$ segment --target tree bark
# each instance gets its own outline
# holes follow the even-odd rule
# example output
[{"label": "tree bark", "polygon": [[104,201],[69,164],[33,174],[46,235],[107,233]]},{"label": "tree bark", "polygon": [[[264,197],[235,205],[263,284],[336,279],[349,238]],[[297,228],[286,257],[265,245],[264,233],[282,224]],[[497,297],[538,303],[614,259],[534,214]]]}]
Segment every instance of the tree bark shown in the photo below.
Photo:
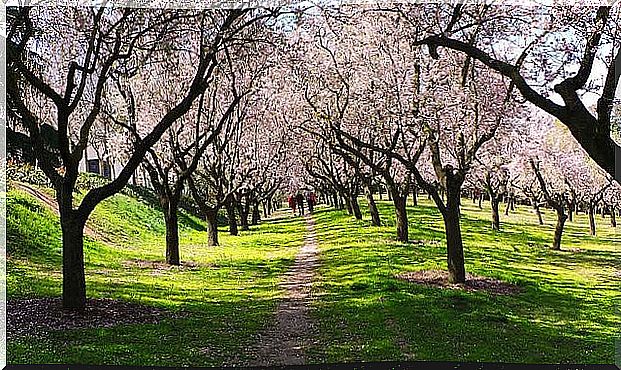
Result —
[{"label": "tree bark", "polygon": [[589,204],[588,209],[589,227],[589,231],[591,236],[595,236],[596,234],[595,221],[594,213],[596,211],[594,210],[594,206],[595,205]]},{"label": "tree bark", "polygon": [[217,219],[218,209],[211,209],[205,213],[205,217],[207,222],[208,244],[210,246],[219,246],[218,231],[218,226]]},{"label": "tree bark", "polygon": [[357,220],[362,220],[362,215],[358,201],[357,197],[355,194],[351,194],[350,197],[350,201],[352,209],[354,216]]},{"label": "tree bark", "polygon": [[544,224],[540,207],[537,201],[533,199],[531,201],[534,209],[538,218],[539,225],[544,225]]},{"label": "tree bark", "polygon": [[407,199],[407,195],[403,196],[399,194],[397,190],[393,188],[389,190],[389,194],[392,193],[391,195],[395,209],[396,222],[397,234],[397,240],[401,242],[408,242],[409,238],[408,221],[406,205]]},{"label": "tree bark", "polygon": [[510,195],[507,199],[507,201],[505,211],[505,216],[507,216],[509,215],[509,211],[512,210],[513,206],[513,197],[511,196]]},{"label": "tree bark", "polygon": [[251,223],[254,226],[258,225],[260,218],[259,203],[257,202],[255,202],[253,206]]},{"label": "tree bark", "polygon": [[229,226],[229,231],[230,235],[238,235],[238,227],[236,218],[235,209],[234,205],[230,202],[226,204],[226,209]]},{"label": "tree bark", "polygon": [[353,215],[353,210],[351,202],[348,196],[343,196],[345,207],[349,215]]},{"label": "tree bark", "polygon": [[500,230],[500,221],[499,210],[500,198],[499,200],[497,196],[490,194],[491,203],[492,215],[492,229],[495,230]]},{"label": "tree bark", "polygon": [[368,205],[370,214],[371,216],[371,221],[373,226],[379,226],[381,225],[379,213],[374,199],[373,196],[372,190],[369,184],[364,185],[364,190]]},{"label": "tree bark", "polygon": [[[60,219],[61,221],[63,248],[63,308],[68,309],[84,309],[86,304],[86,290],[84,266],[84,257],[83,246],[84,234],[83,230],[86,222],[86,218],[77,216],[71,208],[71,202],[68,207],[61,207]],[[63,212],[62,208],[67,208]]]},{"label": "tree bark", "polygon": [[449,283],[465,283],[465,267],[463,245],[460,223],[460,210],[459,206],[460,200],[460,187],[453,184],[447,184],[448,190],[446,194],[447,202],[443,213],[442,213],[444,221],[447,241],[447,260],[449,275]]},{"label": "tree bark", "polygon": [[568,217],[562,210],[556,209],[557,215],[557,222],[556,224],[554,237],[552,249],[555,250],[560,250],[561,248],[561,243],[562,235],[565,223]]},{"label": "tree bark", "polygon": [[416,182],[414,182],[413,185],[412,196],[413,202],[413,206],[418,206],[418,188]]},{"label": "tree bark", "polygon": [[163,195],[160,199],[161,205],[164,211],[164,215],[166,227],[166,263],[170,265],[179,265],[180,263],[179,243],[178,224],[178,217],[177,213],[178,209],[178,200],[172,199]]},{"label": "tree bark", "polygon": [[611,226],[614,228],[618,227],[617,226],[616,215],[616,210],[614,206],[611,206],[610,209],[610,213],[611,217],[610,218],[611,222]]},{"label": "tree bark", "polygon": [[338,199],[338,195],[337,193],[333,193],[332,198],[333,206],[338,209],[339,207]]},{"label": "tree bark", "polygon": [[240,201],[237,203],[241,229],[243,231],[248,231],[249,229],[248,216],[249,206],[248,204],[244,204]]}]

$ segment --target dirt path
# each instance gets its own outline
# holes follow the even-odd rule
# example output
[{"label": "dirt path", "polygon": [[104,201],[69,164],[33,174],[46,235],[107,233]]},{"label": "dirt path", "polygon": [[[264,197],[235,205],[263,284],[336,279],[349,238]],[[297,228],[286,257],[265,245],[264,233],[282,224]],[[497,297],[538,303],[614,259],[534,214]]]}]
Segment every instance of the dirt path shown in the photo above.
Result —
[{"label": "dirt path", "polygon": [[311,292],[312,284],[318,265],[318,250],[314,227],[314,220],[308,214],[305,218],[307,225],[307,233],[305,237],[305,243],[297,255],[293,267],[285,275],[284,281],[279,285],[287,291],[285,299],[279,304],[276,314],[276,322],[260,337],[256,352],[257,357],[250,366],[267,366],[300,365],[305,363],[304,348],[308,345],[310,340],[309,335],[312,331],[312,324],[309,314],[310,303],[313,298]]}]

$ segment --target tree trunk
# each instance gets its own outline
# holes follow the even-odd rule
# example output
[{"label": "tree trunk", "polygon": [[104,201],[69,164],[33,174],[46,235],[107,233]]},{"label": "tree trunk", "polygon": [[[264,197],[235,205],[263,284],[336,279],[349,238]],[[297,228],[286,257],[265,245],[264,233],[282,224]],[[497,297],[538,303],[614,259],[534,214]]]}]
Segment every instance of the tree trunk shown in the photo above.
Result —
[{"label": "tree trunk", "polygon": [[492,215],[492,229],[495,230],[500,230],[500,223],[499,210],[500,198],[499,200],[497,196],[490,194],[491,203]]},{"label": "tree trunk", "polygon": [[575,208],[575,204],[573,203],[569,205],[568,212],[568,220],[571,222],[573,222],[573,216]]},{"label": "tree trunk", "polygon": [[418,188],[415,182],[414,181],[412,195],[413,202],[413,206],[418,206],[418,200],[417,198]]},{"label": "tree trunk", "polygon": [[179,265],[180,263],[179,243],[178,224],[178,217],[177,213],[178,207],[178,201],[165,197],[161,197],[161,204],[164,211],[164,215],[166,227],[166,263],[170,265]]},{"label": "tree trunk", "polygon": [[379,226],[381,225],[379,213],[376,204],[374,200],[373,195],[371,188],[369,184],[364,185],[364,190],[368,205],[370,214],[371,216],[371,221],[373,226]]},{"label": "tree trunk", "polygon": [[595,236],[596,234],[595,224],[594,209],[594,205],[590,204],[588,207],[589,228],[590,234],[591,236]]},{"label": "tree trunk", "polygon": [[543,222],[541,210],[537,202],[535,200],[533,203],[533,208],[534,208],[538,218],[539,225],[544,225],[544,222]]},{"label": "tree trunk", "polygon": [[391,196],[395,207],[396,224],[397,232],[397,237],[398,241],[403,242],[408,242],[409,238],[408,221],[406,205],[407,199],[407,193],[404,197],[395,189],[390,189]]},{"label": "tree trunk", "polygon": [[618,227],[617,226],[616,217],[616,210],[614,206],[611,206],[610,209],[610,213],[611,217],[610,218],[611,222],[611,226],[614,228]]},{"label": "tree trunk", "polygon": [[350,197],[351,200],[350,201],[352,209],[354,215],[357,220],[362,220],[362,215],[359,204],[357,198],[357,196],[355,194],[351,194]]},{"label": "tree trunk", "polygon": [[350,200],[349,197],[345,197],[347,196],[343,197],[344,201],[345,207],[349,215],[352,215],[353,213],[352,205]]},{"label": "tree trunk", "polygon": [[478,199],[478,208],[481,209],[482,209],[483,194],[481,194]]},{"label": "tree trunk", "polygon": [[252,215],[252,219],[251,221],[253,226],[255,226],[259,224],[260,218],[259,203],[257,202],[255,202],[253,206]]},{"label": "tree trunk", "polygon": [[244,231],[248,231],[249,229],[248,216],[249,210],[249,206],[248,204],[244,204],[243,205],[241,201],[239,202],[238,203],[238,214],[239,212],[241,230]]},{"label": "tree trunk", "polygon": [[238,235],[238,227],[235,213],[235,209],[234,205],[230,202],[226,204],[226,209],[229,226],[229,231],[230,235]]},{"label": "tree trunk", "polygon": [[[62,302],[63,308],[83,310],[86,305],[86,290],[84,264],[83,242],[84,238],[84,226],[86,222],[86,217],[78,217],[71,208],[72,197],[70,195],[68,207],[58,207],[61,209],[60,216],[62,232],[63,252],[63,283]],[[65,208],[64,212],[61,208]]]},{"label": "tree trunk", "polygon": [[338,199],[338,195],[337,193],[333,193],[332,197],[333,205],[334,207],[338,209],[339,208]]},{"label": "tree trunk", "polygon": [[217,219],[218,209],[213,209],[206,212],[205,217],[207,222],[208,242],[208,246],[219,246],[218,233],[218,228]]},{"label": "tree trunk", "polygon": [[552,249],[555,250],[560,250],[561,248],[561,243],[562,235],[565,223],[568,217],[563,211],[564,210],[557,209],[557,222],[556,224],[554,237]]},{"label": "tree trunk", "polygon": [[447,199],[446,207],[442,215],[444,219],[445,228],[447,243],[447,260],[449,275],[449,283],[465,283],[465,267],[463,245],[460,224],[460,211],[459,207],[460,195],[460,191],[459,186],[448,184]]},{"label": "tree trunk", "polygon": [[507,199],[506,207],[504,212],[505,216],[508,216],[509,214],[510,209],[512,208],[513,199],[510,195]]}]

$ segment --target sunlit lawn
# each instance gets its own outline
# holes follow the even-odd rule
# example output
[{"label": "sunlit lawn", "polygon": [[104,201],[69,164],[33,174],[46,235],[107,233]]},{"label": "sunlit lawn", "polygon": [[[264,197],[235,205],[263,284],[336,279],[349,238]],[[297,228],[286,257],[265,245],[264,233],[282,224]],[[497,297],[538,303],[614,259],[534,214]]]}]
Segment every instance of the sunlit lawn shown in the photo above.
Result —
[{"label": "sunlit lawn", "polygon": [[489,203],[481,210],[470,201],[464,200],[462,225],[467,272],[501,279],[523,286],[524,292],[516,296],[491,296],[485,293],[468,293],[418,286],[395,279],[394,274],[419,269],[446,269],[446,262],[442,220],[436,208],[424,197],[418,207],[409,206],[410,240],[424,242],[405,245],[394,241],[394,215],[389,202],[379,202],[385,227],[371,228],[368,213],[363,221],[357,221],[343,212],[321,212],[315,216],[321,249],[321,281],[315,292],[322,298],[315,302],[314,316],[320,324],[321,340],[313,349],[314,362],[398,360],[415,360],[562,363],[614,363],[615,344],[621,322],[615,311],[620,286],[615,271],[621,270],[621,229],[612,229],[609,219],[597,218],[597,237],[589,237],[587,218],[581,214],[567,226],[563,241],[563,249],[580,251],[550,251],[554,220],[549,212],[544,213],[545,226],[539,226],[534,213],[524,205],[507,217],[501,214],[502,231],[492,232]]},{"label": "sunlit lawn", "polygon": [[[148,205],[123,195],[117,195],[98,206],[90,224],[112,240],[115,245],[107,245],[89,238],[85,247],[87,295],[92,298],[115,298],[169,309],[191,311],[180,318],[167,320],[159,325],[136,325],[105,329],[76,330],[57,332],[43,339],[26,338],[8,343],[8,363],[72,363],[140,365],[215,365],[244,359],[244,350],[253,340],[258,331],[271,320],[276,303],[282,292],[276,285],[291,263],[303,241],[305,227],[301,219],[286,218],[255,227],[237,237],[228,235],[225,228],[221,229],[221,247],[207,247],[203,221],[184,213],[181,219],[181,260],[197,265],[169,269],[140,268],[134,261],[139,260],[164,262],[164,226],[161,213]],[[61,256],[60,229],[56,217],[36,200],[18,190],[8,193],[7,233],[8,237],[8,298],[61,296]]]},{"label": "sunlit lawn", "polygon": [[[501,215],[502,231],[491,231],[488,202],[483,210],[464,199],[462,227],[466,251],[466,268],[469,273],[493,277],[520,285],[525,291],[515,296],[495,296],[423,287],[395,279],[394,274],[421,269],[445,269],[445,251],[442,219],[433,205],[423,197],[417,207],[409,206],[411,244],[395,243],[394,216],[390,202],[379,202],[384,227],[372,227],[367,213],[361,222],[342,212],[321,207],[315,214],[321,262],[311,314],[318,326],[314,344],[307,351],[309,362],[408,360],[568,363],[613,363],[614,343],[621,320],[614,314],[620,288],[616,271],[621,270],[621,229],[611,229],[609,220],[597,216],[598,237],[589,237],[586,216],[580,215],[567,226],[563,241],[564,251],[550,251],[554,216],[544,212],[545,226],[537,225],[536,216],[524,205],[508,216]],[[260,330],[272,322],[277,302],[284,294],[277,286],[304,240],[305,226],[301,219],[283,214],[233,238],[221,228],[221,247],[207,247],[203,221],[183,212],[181,219],[181,260],[192,265],[169,269],[140,268],[135,261],[164,262],[164,226],[161,213],[151,204],[118,194],[98,207],[89,224],[109,240],[107,244],[88,238],[85,253],[88,297],[115,298],[186,313],[180,318],[172,318],[158,324],[123,326],[113,328],[58,331],[39,339],[25,338],[7,343],[8,363],[78,363],[95,364],[195,366],[243,363]],[[9,192],[7,206],[8,298],[61,296],[60,228],[55,216],[28,195],[14,190]]]}]

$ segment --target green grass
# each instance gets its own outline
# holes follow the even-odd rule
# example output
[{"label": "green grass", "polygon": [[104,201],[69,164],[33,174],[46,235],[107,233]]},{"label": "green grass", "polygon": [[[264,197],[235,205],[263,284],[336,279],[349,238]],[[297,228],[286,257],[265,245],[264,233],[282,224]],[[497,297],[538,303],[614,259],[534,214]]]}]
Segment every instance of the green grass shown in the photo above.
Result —
[{"label": "green grass", "polygon": [[[395,360],[477,361],[532,363],[613,363],[615,342],[621,322],[615,311],[620,295],[616,271],[621,270],[621,229],[610,228],[608,219],[597,218],[598,236],[589,237],[586,216],[580,215],[566,227],[562,252],[550,250],[554,218],[549,212],[543,213],[546,224],[541,228],[527,206],[506,217],[501,215],[502,231],[492,232],[488,205],[481,211],[469,201],[464,201],[462,222],[467,272],[505,280],[523,286],[523,292],[514,296],[495,296],[422,287],[395,279],[394,274],[421,269],[446,269],[443,221],[431,202],[422,198],[420,207],[409,206],[411,240],[424,242],[407,244],[395,242],[394,213],[389,202],[379,202],[384,226],[372,228],[367,214],[361,222],[340,211],[319,209],[315,215],[321,262],[311,314],[318,326],[317,341],[306,351],[311,363]],[[131,260],[164,261],[164,223],[157,206],[119,194],[99,205],[88,224],[109,241],[85,240],[87,295],[94,298],[115,298],[187,313],[180,318],[169,318],[158,324],[122,326],[111,328],[55,331],[42,338],[23,338],[7,343],[8,363],[70,363],[128,365],[210,366],[244,362],[248,353],[244,349],[256,342],[256,334],[273,320],[275,308],[283,293],[276,285],[287,271],[304,240],[305,226],[300,218],[283,217],[270,220],[235,238],[221,229],[221,247],[207,247],[204,222],[184,212],[180,218],[181,259],[195,263],[196,267],[165,270],[137,267]],[[12,189],[7,196],[7,298],[61,296],[61,235],[57,217],[31,196]]]},{"label": "green grass", "polygon": [[535,363],[613,363],[620,320],[615,311],[619,296],[619,284],[614,272],[621,269],[621,231],[609,227],[609,220],[598,219],[598,237],[589,237],[586,216],[581,215],[566,227],[563,248],[580,248],[582,252],[552,251],[548,248],[553,234],[553,215],[543,214],[548,224],[542,227],[536,224],[536,217],[526,206],[502,220],[502,231],[492,232],[489,208],[481,210],[464,200],[462,225],[467,272],[501,279],[521,285],[525,291],[515,296],[492,296],[483,292],[469,293],[419,286],[395,279],[394,274],[421,269],[446,269],[446,261],[442,218],[430,201],[423,199],[419,207],[409,207],[410,240],[424,240],[424,244],[395,242],[393,209],[387,201],[379,204],[385,226],[372,228],[369,219],[357,221],[343,212],[320,212],[316,217],[321,254],[320,280],[315,292],[322,298],[315,302],[313,315],[320,324],[321,340],[311,351],[314,362],[405,360],[472,361]]},{"label": "green grass", "polygon": [[[181,259],[197,264],[196,268],[161,270],[142,268],[127,262],[135,260],[164,261],[164,227],[161,213],[151,206],[124,195],[117,195],[100,204],[92,216],[90,224],[115,244],[106,244],[87,237],[85,243],[87,295],[93,298],[115,298],[189,313],[178,319],[168,319],[157,325],[134,325],[111,328],[59,331],[41,339],[24,338],[8,342],[7,349],[9,363],[75,363],[92,364],[198,366],[223,364],[235,357],[243,358],[243,349],[250,344],[258,331],[270,321],[282,292],[276,285],[293,260],[303,241],[305,227],[301,219],[285,218],[283,222],[265,223],[234,238],[221,229],[221,247],[208,247],[204,222],[188,214],[180,216]],[[9,256],[7,263],[7,298],[61,296],[61,233],[57,217],[31,196],[13,189],[7,196],[7,248]]]}]

